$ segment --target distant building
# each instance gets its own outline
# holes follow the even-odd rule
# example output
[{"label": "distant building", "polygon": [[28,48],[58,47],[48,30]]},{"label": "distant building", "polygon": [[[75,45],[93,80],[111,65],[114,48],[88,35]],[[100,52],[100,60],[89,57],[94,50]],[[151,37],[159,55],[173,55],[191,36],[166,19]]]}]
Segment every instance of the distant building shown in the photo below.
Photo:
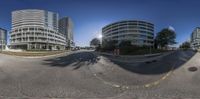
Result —
[{"label": "distant building", "polygon": [[68,17],[63,17],[65,18],[61,18],[59,21],[59,32],[66,36],[66,47],[68,47],[69,48],[74,46],[73,33],[73,24],[72,20]]},{"label": "distant building", "polygon": [[24,9],[26,10],[21,10],[13,11],[12,14],[12,29],[10,35],[10,42],[11,48],[17,49],[34,50],[63,50],[65,47],[66,43],[66,39],[64,34],[58,32],[58,17],[59,17],[57,13],[54,13],[49,11],[33,9]]},{"label": "distant building", "polygon": [[133,45],[144,46],[153,46],[154,42],[154,24],[148,22],[136,20],[124,20],[126,21],[121,21],[110,24],[104,27],[103,26],[102,32],[103,40],[107,40],[107,41],[111,40],[115,40],[118,41],[118,45],[121,41],[131,41],[132,46]]},{"label": "distant building", "polygon": [[0,28],[0,49],[5,49],[7,44],[7,30]]},{"label": "distant building", "polygon": [[200,27],[196,27],[198,28],[195,28],[191,35],[191,47],[194,49],[200,49]]}]

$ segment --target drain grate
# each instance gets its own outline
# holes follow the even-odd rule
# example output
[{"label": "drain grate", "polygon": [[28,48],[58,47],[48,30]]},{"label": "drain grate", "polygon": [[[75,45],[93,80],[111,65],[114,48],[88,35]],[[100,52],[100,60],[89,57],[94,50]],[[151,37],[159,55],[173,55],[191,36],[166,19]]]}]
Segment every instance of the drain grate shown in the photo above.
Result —
[{"label": "drain grate", "polygon": [[196,67],[190,67],[189,66],[188,71],[193,72],[197,71],[199,69]]}]

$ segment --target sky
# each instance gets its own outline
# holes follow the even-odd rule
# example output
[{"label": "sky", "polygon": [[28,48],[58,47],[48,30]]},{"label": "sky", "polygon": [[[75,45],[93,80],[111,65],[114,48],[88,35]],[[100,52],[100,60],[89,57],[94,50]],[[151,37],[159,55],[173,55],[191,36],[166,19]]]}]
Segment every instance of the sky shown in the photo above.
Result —
[{"label": "sky", "polygon": [[200,5],[199,7],[200,1],[198,0],[0,0],[0,27],[6,29],[10,32],[11,26],[11,12],[15,10],[28,9],[40,9],[55,12],[59,14],[60,18],[67,16],[71,18],[73,22],[74,26],[74,40],[77,46],[88,46],[91,39],[97,37],[101,34],[101,30],[105,25],[122,20],[142,20],[150,22],[155,25],[155,34],[160,31],[164,28],[170,27],[174,28],[177,36],[176,41],[178,42],[177,46],[183,42],[189,40],[190,36],[192,32],[196,27],[200,26],[200,12],[199,14]]}]

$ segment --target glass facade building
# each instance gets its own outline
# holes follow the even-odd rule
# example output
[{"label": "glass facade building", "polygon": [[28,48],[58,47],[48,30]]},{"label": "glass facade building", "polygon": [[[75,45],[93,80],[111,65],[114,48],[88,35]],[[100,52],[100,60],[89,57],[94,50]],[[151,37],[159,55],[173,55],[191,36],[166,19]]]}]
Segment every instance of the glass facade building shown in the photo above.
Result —
[{"label": "glass facade building", "polygon": [[72,18],[66,17],[62,18],[59,20],[59,32],[66,36],[66,47],[68,47],[69,48],[74,46],[73,31],[73,23],[71,19]]},{"label": "glass facade building", "polygon": [[7,44],[7,30],[0,28],[0,49],[5,49]]},{"label": "glass facade building", "polygon": [[102,32],[103,40],[107,40],[107,41],[111,40],[115,40],[119,42],[124,41],[131,41],[132,46],[133,45],[144,46],[153,46],[154,40],[154,24],[148,22],[136,20],[124,20],[126,21],[121,21],[110,24],[104,27],[103,26]]}]

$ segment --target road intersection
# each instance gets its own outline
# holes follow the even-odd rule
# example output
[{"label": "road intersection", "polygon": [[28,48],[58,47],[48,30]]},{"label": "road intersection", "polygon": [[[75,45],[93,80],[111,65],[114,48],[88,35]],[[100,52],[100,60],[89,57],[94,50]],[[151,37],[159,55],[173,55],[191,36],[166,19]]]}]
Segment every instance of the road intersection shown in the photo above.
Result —
[{"label": "road intersection", "polygon": [[85,99],[91,98],[102,99],[100,98],[115,99],[130,99],[134,98],[139,99],[152,99],[165,99],[179,98],[181,99],[200,98],[199,85],[200,81],[199,70],[192,72],[188,71],[188,67],[194,66],[200,69],[199,65],[200,54],[192,51],[177,51],[160,59],[157,61],[150,63],[144,63],[133,62],[129,63],[123,62],[119,62],[112,59],[114,57],[110,57],[97,54],[91,51],[76,51],[78,52],[67,53],[58,56],[39,58],[22,58],[16,57],[0,54],[0,97],[5,98],[11,97],[18,98],[22,97],[27,98],[41,99],[46,98],[46,99],[51,98],[87,98]]}]

